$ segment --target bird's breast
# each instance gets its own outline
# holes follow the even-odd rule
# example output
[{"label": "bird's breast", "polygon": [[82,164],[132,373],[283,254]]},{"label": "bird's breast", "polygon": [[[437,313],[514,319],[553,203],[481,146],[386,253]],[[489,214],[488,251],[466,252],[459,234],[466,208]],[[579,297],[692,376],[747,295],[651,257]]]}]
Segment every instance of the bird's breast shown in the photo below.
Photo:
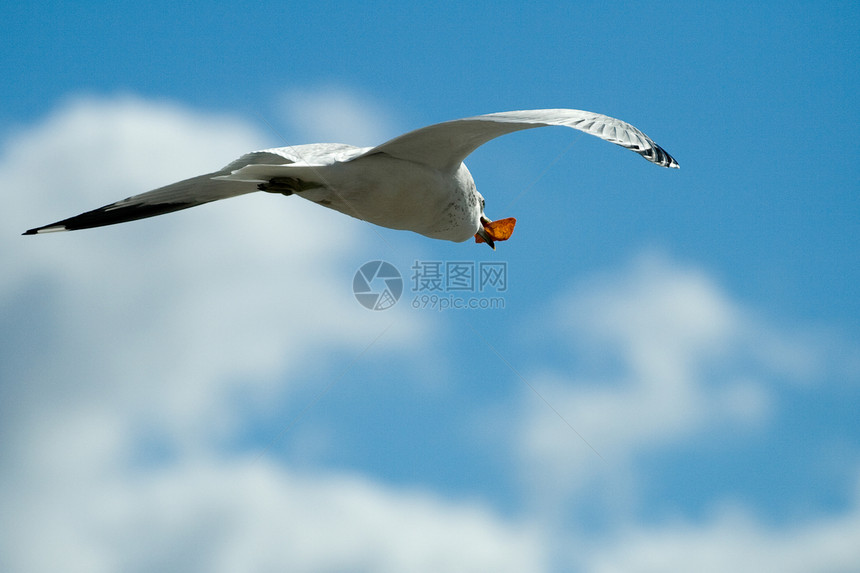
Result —
[{"label": "bird's breast", "polygon": [[300,193],[299,196],[351,216],[388,228],[413,231],[432,238],[461,241],[471,238],[476,231],[480,215],[472,177],[464,165],[451,173],[409,161],[393,158],[383,153],[327,166],[320,174],[323,186]]}]

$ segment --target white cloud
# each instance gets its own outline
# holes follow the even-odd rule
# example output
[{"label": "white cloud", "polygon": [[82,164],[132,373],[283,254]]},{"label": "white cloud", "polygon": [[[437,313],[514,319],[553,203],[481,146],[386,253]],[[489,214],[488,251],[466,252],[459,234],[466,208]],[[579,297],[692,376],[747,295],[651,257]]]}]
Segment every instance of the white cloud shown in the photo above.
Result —
[{"label": "white cloud", "polygon": [[382,109],[380,105],[350,90],[330,87],[313,90],[293,90],[288,92],[282,100],[288,124],[296,128],[303,140],[288,142],[292,144],[322,142],[343,143],[359,146],[371,146],[379,144],[399,134],[390,112]]},{"label": "white cloud", "polygon": [[821,369],[817,349],[804,344],[804,337],[779,331],[733,300],[710,276],[698,269],[680,265],[658,255],[645,254],[623,270],[594,277],[565,295],[553,312],[560,339],[589,366],[566,373],[551,370],[525,376],[602,457],[566,428],[554,413],[524,390],[529,406],[523,416],[518,450],[525,478],[534,487],[536,502],[543,508],[589,503],[589,491],[611,492],[612,501],[604,500],[622,513],[632,512],[638,501],[634,465],[638,459],[663,449],[719,435],[724,439],[760,428],[770,420],[774,405],[774,380],[784,378],[787,370],[809,375]]},{"label": "white cloud", "polygon": [[[676,571],[854,571],[860,569],[860,558],[855,541],[860,535],[860,486],[852,506],[842,512],[810,516],[807,507],[801,518],[779,524],[756,519],[755,509],[716,498],[708,503],[717,513],[705,519],[682,518],[686,510],[682,501],[644,499],[642,460],[675,448],[718,441],[724,444],[762,430],[776,417],[777,393],[784,384],[851,366],[823,347],[814,330],[786,330],[762,319],[757,313],[736,301],[707,273],[652,253],[643,255],[624,268],[592,277],[567,293],[553,309],[556,336],[573,353],[571,373],[551,369],[523,375],[602,457],[598,456],[528,389],[523,390],[525,410],[513,434],[526,495],[534,516],[557,530],[556,557],[577,570],[596,573]],[[679,517],[666,520],[641,518],[650,511]],[[599,524],[595,533],[579,523]],[[699,496],[708,500],[708,491],[698,491]]]},{"label": "white cloud", "polygon": [[[217,445],[249,407],[264,410],[302,385],[302,370],[334,376],[392,322],[392,316],[365,311],[351,296],[352,273],[367,258],[361,252],[371,233],[367,225],[305,202],[267,195],[241,197],[158,218],[94,230],[30,237],[16,236],[25,229],[81,212],[180,178],[219,168],[240,154],[261,147],[262,136],[242,120],[193,112],[176,105],[124,97],[73,99],[39,124],[8,137],[0,157],[0,179],[11,192],[0,222],[13,238],[0,243],[4,272],[0,278],[0,309],[3,313],[2,383],[0,465],[0,566],[5,570],[115,570],[149,554],[168,568],[204,558],[213,538],[228,552],[258,520],[302,530],[302,523],[265,509],[267,499],[228,490],[234,478],[252,490],[257,479],[270,488],[285,488],[298,504],[314,491],[310,486],[271,485],[287,479],[262,461],[246,476],[243,464],[227,459],[205,468],[167,464],[164,474],[148,485],[151,475],[131,470],[148,439],[164,440],[178,460],[219,457]],[[385,347],[415,351],[426,324],[414,316],[407,328],[394,325]],[[490,515],[464,515],[453,509],[421,518],[430,530],[434,519],[464,518],[475,529],[495,534],[505,528]],[[334,519],[304,537],[308,545],[289,546],[306,559],[336,558],[324,541],[310,542],[338,525]],[[370,495],[369,505],[395,506],[382,488],[353,489],[355,499]],[[341,549],[338,558],[379,559],[383,537],[378,537],[375,549]],[[202,521],[208,505],[235,521],[210,525]],[[345,542],[363,531],[362,522],[343,523]],[[461,543],[446,531],[439,552]],[[225,507],[218,506],[220,494],[239,496]],[[242,513],[246,501],[263,513]],[[418,512],[431,511],[432,502],[421,502]],[[169,498],[167,505],[158,505],[160,491]],[[279,537],[269,538],[272,549],[284,541]],[[401,526],[402,539],[415,534]],[[199,530],[199,548],[190,543]]]},{"label": "white cloud", "polygon": [[[41,349],[48,357],[30,382],[34,391],[52,380],[87,380],[80,394],[113,394],[131,409],[167,411],[166,419],[195,423],[199,414],[213,420],[222,416],[228,391],[241,380],[245,392],[271,394],[279,375],[324,344],[327,352],[351,349],[356,353],[385,326],[385,318],[363,311],[350,296],[352,264],[369,232],[366,225],[301,201],[260,194],[241,197],[154,219],[111,228],[34,237],[18,237],[0,247],[6,267],[0,292],[16,301],[27,298],[34,289],[43,293],[41,304],[51,308],[53,323]],[[77,99],[32,130],[19,133],[8,145],[0,166],[0,178],[18,193],[11,199],[15,208],[4,211],[4,227],[20,230],[86,210],[176,179],[219,168],[240,154],[259,147],[260,135],[239,120],[198,114],[173,105],[121,99]]]},{"label": "white cloud", "polygon": [[[553,311],[564,319],[555,329],[573,351],[599,357],[588,371],[563,372],[558,366],[525,376],[604,457],[604,463],[543,404],[529,395],[514,441],[526,482],[522,495],[541,497],[525,516],[504,517],[486,504],[388,485],[338,470],[301,471],[276,464],[266,452],[257,461],[222,446],[242,420],[290,397],[309,370],[334,377],[393,321],[384,345],[404,363],[428,364],[440,348],[427,316],[411,313],[408,320],[364,310],[350,297],[351,278],[374,234],[367,225],[305,202],[259,194],[119,227],[37,237],[16,237],[0,243],[0,308],[4,344],[0,349],[0,570],[219,570],[536,571],[548,569],[548,554],[565,561],[571,546],[578,550],[569,560],[590,571],[670,569],[707,570],[709,554],[726,570],[773,562],[808,571],[819,553],[834,572],[851,559],[842,532],[857,532],[857,510],[774,529],[756,521],[748,509],[722,513],[710,520],[645,526],[636,521],[638,457],[712,430],[745,432],[767,422],[775,404],[770,379],[792,373],[801,378],[822,372],[822,348],[803,333],[789,335],[736,302],[706,272],[647,255],[626,268],[593,278],[568,294]],[[265,146],[263,135],[240,119],[194,112],[175,105],[128,98],[73,99],[45,121],[7,138],[0,161],[0,180],[10,191],[0,224],[10,235],[171,181],[219,167],[245,151]],[[358,100],[336,94],[295,103],[293,113],[340,118],[331,129],[350,125],[376,138],[368,144],[386,138],[354,118],[385,114]],[[611,515],[611,528],[596,536],[535,526],[584,501]],[[167,443],[166,459],[145,460],[148,439]],[[392,122],[381,116],[369,123],[381,127]]]},{"label": "white cloud", "polygon": [[2,546],[8,571],[40,570],[89,571],[135,571],[168,570],[226,572],[239,570],[340,571],[542,571],[544,550],[537,529],[508,522],[482,505],[447,501],[427,493],[383,487],[356,476],[296,473],[262,461],[235,458],[222,460],[196,459],[159,470],[128,475],[118,472],[96,472],[69,480],[67,475],[50,474],[38,484],[17,488],[24,504],[14,528],[5,531]]},{"label": "white cloud", "polygon": [[610,276],[597,278],[567,299],[564,310],[564,328],[576,335],[607,344],[618,351],[637,373],[637,377],[647,384],[684,384],[695,368],[710,357],[722,354],[733,341],[743,319],[739,311],[705,273],[698,270],[679,267],[657,256],[646,255],[635,262],[632,268]]},{"label": "white cloud", "polygon": [[834,573],[847,573],[860,570],[860,551],[856,548],[860,534],[860,499],[856,499],[854,507],[843,514],[810,518],[783,526],[768,526],[758,520],[746,509],[726,505],[713,517],[701,523],[678,521],[669,524],[629,527],[606,543],[597,543],[582,569],[591,573],[649,573],[661,571],[733,572],[748,573],[773,570],[788,573],[805,573],[810,571]]}]

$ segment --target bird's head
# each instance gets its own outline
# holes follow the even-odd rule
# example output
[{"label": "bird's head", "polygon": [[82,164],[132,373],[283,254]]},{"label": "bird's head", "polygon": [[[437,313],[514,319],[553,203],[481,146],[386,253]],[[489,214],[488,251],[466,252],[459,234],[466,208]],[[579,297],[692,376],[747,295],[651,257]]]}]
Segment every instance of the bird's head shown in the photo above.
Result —
[{"label": "bird's head", "polygon": [[479,224],[476,234],[474,235],[476,243],[486,243],[495,250],[495,241],[503,241],[509,239],[513,232],[516,222],[516,218],[509,218],[493,221],[484,214],[485,199],[476,191],[479,201],[481,214],[480,213]]}]

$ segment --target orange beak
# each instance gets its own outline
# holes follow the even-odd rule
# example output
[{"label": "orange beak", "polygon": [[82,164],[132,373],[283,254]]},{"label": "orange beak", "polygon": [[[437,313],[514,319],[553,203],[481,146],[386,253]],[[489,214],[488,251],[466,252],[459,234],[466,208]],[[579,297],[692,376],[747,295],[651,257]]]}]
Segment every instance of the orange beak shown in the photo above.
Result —
[{"label": "orange beak", "polygon": [[[494,241],[503,241],[509,239],[513,232],[516,223],[516,219],[512,217],[494,221],[488,219],[482,216],[483,233],[475,234],[475,239],[476,243],[482,243],[487,242],[495,250]],[[485,236],[489,239],[488,241]]]}]

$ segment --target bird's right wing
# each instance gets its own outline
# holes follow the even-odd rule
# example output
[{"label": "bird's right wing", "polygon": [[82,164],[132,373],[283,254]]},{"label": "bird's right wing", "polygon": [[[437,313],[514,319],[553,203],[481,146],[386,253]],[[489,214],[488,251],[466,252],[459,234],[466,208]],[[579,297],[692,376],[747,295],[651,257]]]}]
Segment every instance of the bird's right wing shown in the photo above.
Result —
[{"label": "bird's right wing", "polygon": [[249,153],[232,162],[219,171],[198,176],[171,184],[151,191],[129,197],[120,201],[47,225],[28,230],[24,234],[32,234],[83,229],[110,225],[159,215],[192,207],[214,201],[257,191],[256,185],[244,182],[216,180],[216,177],[228,174],[245,166],[258,163],[277,164],[293,163],[296,159],[283,149],[274,149]]},{"label": "bird's right wing", "polygon": [[664,167],[678,168],[678,164],[668,153],[637,128],[623,121],[602,114],[572,109],[538,109],[495,113],[450,121],[432,125],[409,132],[371,149],[362,155],[384,153],[394,157],[446,170],[456,169],[463,160],[479,146],[499,136],[521,130],[545,126],[564,126],[576,129],[636,152],[649,161]]}]

